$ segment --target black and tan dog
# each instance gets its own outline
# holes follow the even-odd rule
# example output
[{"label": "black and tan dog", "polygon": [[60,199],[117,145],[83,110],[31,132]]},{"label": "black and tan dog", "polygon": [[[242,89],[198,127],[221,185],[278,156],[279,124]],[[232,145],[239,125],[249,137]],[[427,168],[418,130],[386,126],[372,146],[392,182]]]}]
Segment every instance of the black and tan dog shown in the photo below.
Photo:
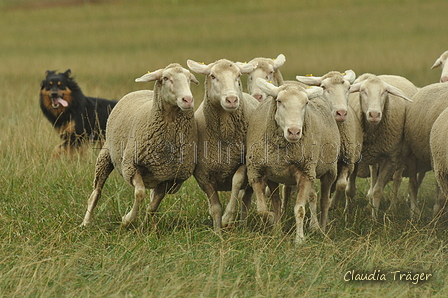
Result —
[{"label": "black and tan dog", "polygon": [[82,147],[89,141],[102,141],[104,138],[107,120],[110,113],[117,101],[110,100],[99,98],[94,98],[85,96],[78,85],[71,76],[70,69],[62,73],[56,73],[56,71],[46,71],[46,78],[41,82],[40,99],[40,106],[47,119],[51,122],[55,129],[59,134],[63,142],[55,147],[53,151],[53,156],[57,156],[63,153],[73,153]]}]

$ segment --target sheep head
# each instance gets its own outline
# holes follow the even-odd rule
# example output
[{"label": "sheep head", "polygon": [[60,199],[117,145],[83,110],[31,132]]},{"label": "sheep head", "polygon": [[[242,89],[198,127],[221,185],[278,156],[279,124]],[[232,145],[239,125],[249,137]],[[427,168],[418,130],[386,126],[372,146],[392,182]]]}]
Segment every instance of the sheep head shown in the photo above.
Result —
[{"label": "sheep head", "polygon": [[375,125],[381,121],[384,108],[386,101],[389,100],[389,94],[396,95],[394,96],[400,97],[408,101],[412,101],[399,89],[383,81],[379,78],[373,75],[369,75],[366,79],[354,83],[350,88],[350,93],[359,92],[361,103],[361,108],[368,122]]},{"label": "sheep head", "polygon": [[[266,58],[255,58],[248,63],[256,62],[258,64],[256,68],[252,71],[248,73],[247,89],[250,94],[260,102],[266,99],[266,93],[262,92],[260,88],[255,83],[257,78],[262,78],[270,82],[274,82],[274,75],[277,70],[285,63],[286,59],[283,54],[279,54],[276,59]],[[236,62],[240,65],[244,63]]]},{"label": "sheep head", "polygon": [[188,67],[193,71],[207,76],[206,81],[206,97],[211,100],[213,104],[220,105],[226,112],[232,112],[238,109],[242,93],[240,78],[241,74],[250,72],[258,65],[255,63],[248,63],[243,65],[239,65],[231,61],[224,59],[222,59],[207,65],[199,63],[189,59],[187,62]]},{"label": "sheep head", "polygon": [[175,63],[167,66],[166,68],[157,70],[146,74],[139,78],[135,79],[136,82],[142,82],[157,81],[161,84],[161,88],[164,100],[169,104],[173,106],[177,106],[182,110],[189,110],[194,108],[194,99],[190,87],[190,81],[196,84],[200,84],[192,73],[188,70],[182,67],[179,64]]},{"label": "sheep head", "polygon": [[440,80],[441,83],[447,82],[448,80],[448,67],[446,63],[446,62],[448,58],[448,51],[445,51],[435,62],[433,66],[430,68],[433,69],[438,67],[442,67],[442,72]]},{"label": "sheep head", "polygon": [[294,143],[299,141],[303,133],[303,128],[307,107],[309,100],[322,95],[322,88],[318,87],[312,87],[305,89],[297,85],[291,84],[286,84],[278,87],[260,78],[258,78],[256,82],[258,86],[262,90],[276,101],[276,109],[274,117],[277,124],[283,132],[285,139],[289,142]]},{"label": "sheep head", "polygon": [[320,86],[323,90],[323,97],[332,105],[332,112],[337,122],[341,123],[345,121],[348,113],[348,101],[350,85],[354,82],[356,75],[354,71],[350,70],[346,70],[344,74],[336,71],[332,71],[321,77],[307,76],[296,76],[297,80],[305,84],[313,86]]}]

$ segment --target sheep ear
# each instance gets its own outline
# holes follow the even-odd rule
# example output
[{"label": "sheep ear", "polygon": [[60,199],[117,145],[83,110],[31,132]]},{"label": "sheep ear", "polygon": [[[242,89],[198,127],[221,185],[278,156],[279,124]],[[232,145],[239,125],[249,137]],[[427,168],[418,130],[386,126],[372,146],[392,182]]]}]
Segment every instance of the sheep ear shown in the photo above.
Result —
[{"label": "sheep ear", "polygon": [[351,85],[349,91],[349,93],[353,93],[361,91],[360,90],[361,83],[358,83]]},{"label": "sheep ear", "polygon": [[264,92],[268,95],[272,96],[272,97],[276,98],[279,92],[279,87],[277,87],[271,83],[270,83],[265,80],[261,78],[257,78],[256,81],[257,86]]},{"label": "sheep ear", "polygon": [[402,98],[408,101],[412,102],[412,100],[407,97],[401,90],[389,84],[387,84],[387,89],[386,89],[388,93]]},{"label": "sheep ear", "polygon": [[161,76],[164,69],[160,69],[152,72],[148,72],[148,73],[144,75],[139,78],[135,79],[135,82],[147,82],[154,81],[160,79]]},{"label": "sheep ear", "polygon": [[187,62],[187,64],[190,69],[191,70],[197,73],[205,75],[209,75],[210,73],[211,68],[213,65],[213,63],[207,65],[202,63],[199,63],[195,61],[188,59]]},{"label": "sheep ear", "polygon": [[195,85],[199,85],[199,82],[193,74],[190,74],[190,81],[194,83]]},{"label": "sheep ear", "polygon": [[306,94],[307,92],[308,99],[311,99],[323,95],[323,89],[320,87],[312,86],[314,87],[309,87],[305,89]]},{"label": "sheep ear", "polygon": [[322,77],[306,76],[296,76],[296,80],[307,85],[314,86],[320,86],[320,85],[322,82]]},{"label": "sheep ear", "polygon": [[247,74],[251,72],[255,69],[257,68],[258,64],[259,63],[255,61],[251,61],[247,63],[236,64],[239,68],[242,74]]},{"label": "sheep ear", "polygon": [[346,70],[345,73],[344,78],[352,85],[356,78],[356,75],[354,71],[352,70]]},{"label": "sheep ear", "polygon": [[283,54],[279,54],[275,60],[274,58],[274,69],[276,69],[280,67],[285,63],[286,59],[284,55]]},{"label": "sheep ear", "polygon": [[435,62],[433,66],[432,65],[431,69],[434,69],[441,66],[442,65],[442,61],[440,57],[435,61]]}]

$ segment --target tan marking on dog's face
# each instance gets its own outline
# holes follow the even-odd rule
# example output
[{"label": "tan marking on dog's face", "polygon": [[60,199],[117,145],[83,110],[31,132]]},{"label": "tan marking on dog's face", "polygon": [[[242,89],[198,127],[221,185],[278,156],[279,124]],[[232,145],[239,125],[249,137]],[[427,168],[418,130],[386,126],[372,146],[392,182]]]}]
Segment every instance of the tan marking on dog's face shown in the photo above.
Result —
[{"label": "tan marking on dog's face", "polygon": [[53,108],[54,101],[52,98],[52,87],[53,83],[51,81],[50,83],[50,87],[45,87],[40,90],[42,100],[46,109],[50,112],[56,117],[60,115],[63,112],[71,105],[72,101],[72,91],[67,87],[64,88],[66,89],[60,89],[58,88],[57,94],[68,103],[68,107],[63,107],[60,103],[57,108]]}]

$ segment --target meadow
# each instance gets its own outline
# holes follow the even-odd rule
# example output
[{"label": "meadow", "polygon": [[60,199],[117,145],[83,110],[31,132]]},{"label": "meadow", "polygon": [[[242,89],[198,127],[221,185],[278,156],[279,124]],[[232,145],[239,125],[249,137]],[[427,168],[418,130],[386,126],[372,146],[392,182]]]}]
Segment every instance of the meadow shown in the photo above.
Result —
[{"label": "meadow", "polygon": [[[402,75],[420,87],[439,81],[440,71],[429,68],[446,49],[446,14],[448,2],[440,0],[397,0],[357,1],[353,0],[277,1],[136,0],[106,1],[0,0],[0,247],[0,297],[446,297],[448,293],[448,243],[447,222],[431,223],[435,181],[429,172],[419,194],[419,205],[424,212],[417,222],[410,222],[405,178],[400,189],[400,209],[396,212],[386,211],[393,190],[389,184],[382,202],[380,222],[372,222],[366,196],[369,179],[358,179],[358,193],[353,221],[346,223],[340,207],[330,213],[330,229],[326,235],[308,233],[305,244],[294,246],[294,225],[292,206],[286,211],[282,232],[263,226],[253,209],[246,225],[239,224],[217,235],[213,231],[206,198],[193,179],[188,180],[177,194],[166,196],[157,213],[157,225],[146,229],[120,227],[121,216],[132,206],[133,189],[114,171],[108,179],[91,227],[79,229],[92,188],[94,165],[99,149],[94,146],[83,155],[67,158],[51,159],[51,151],[60,141],[49,122],[45,119],[38,105],[39,86],[46,70],[64,71],[70,68],[85,95],[116,99],[136,89],[152,89],[152,84],[135,83],[133,79],[177,61],[185,66],[188,59],[209,63],[221,58],[245,62],[255,57],[275,57],[282,52],[287,58],[281,70],[285,79],[307,74],[322,75],[330,71],[352,69],[359,75],[365,72]],[[192,87],[197,107],[203,96],[203,84]],[[228,197],[224,193],[221,200],[225,203]],[[202,82],[205,78],[195,75]]]}]

